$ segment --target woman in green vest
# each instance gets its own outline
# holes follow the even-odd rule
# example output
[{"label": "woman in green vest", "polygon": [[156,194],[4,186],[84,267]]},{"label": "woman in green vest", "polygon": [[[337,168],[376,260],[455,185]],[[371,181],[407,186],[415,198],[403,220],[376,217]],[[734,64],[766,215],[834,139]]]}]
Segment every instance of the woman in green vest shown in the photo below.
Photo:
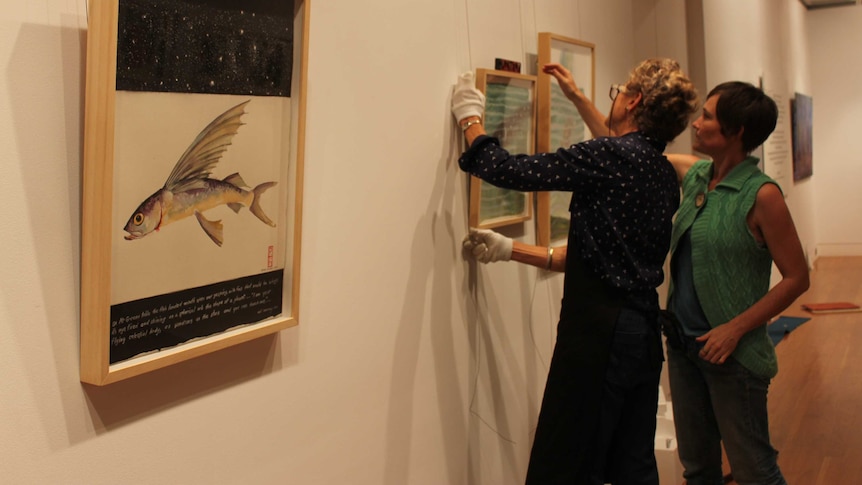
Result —
[{"label": "woman in green vest", "polygon": [[[671,245],[671,285],[667,309],[676,317],[664,328],[668,337],[668,367],[679,452],[687,484],[722,484],[721,444],[723,440],[733,476],[738,484],[786,484],[777,464],[777,452],[770,444],[767,413],[768,384],[778,371],[775,351],[766,329],[767,322],[793,303],[809,286],[808,270],[801,243],[779,186],[757,167],[758,159],[749,155],[773,132],[778,114],[775,102],[755,86],[737,81],[717,85],[708,95],[700,117],[692,124],[695,131],[694,149],[709,156],[711,161],[683,155],[670,155],[682,183],[683,199],[675,220]],[[770,279],[773,261],[783,278],[770,290]]]}]

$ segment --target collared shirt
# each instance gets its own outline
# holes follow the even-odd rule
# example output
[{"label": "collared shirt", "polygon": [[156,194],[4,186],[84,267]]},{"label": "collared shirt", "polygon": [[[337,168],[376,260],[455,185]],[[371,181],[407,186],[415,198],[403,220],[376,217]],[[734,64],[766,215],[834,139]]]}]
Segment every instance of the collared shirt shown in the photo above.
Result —
[{"label": "collared shirt", "polygon": [[530,155],[512,155],[500,147],[497,139],[487,136],[479,136],[458,161],[462,169],[496,186],[523,191],[567,191],[573,193],[571,204],[570,240],[576,242],[576,248],[569,247],[569,256],[580,256],[586,269],[612,287],[627,291],[654,290],[663,280],[663,266],[670,242],[672,217],[679,204],[679,192],[675,171],[663,154],[665,144],[636,131],[620,137],[606,137],[589,140],[555,152]]},{"label": "collared shirt", "polygon": [[710,331],[711,327],[702,309],[695,289],[692,264],[691,231],[687,231],[680,238],[672,255],[671,262],[671,278],[674,284],[674,290],[669,299],[667,307],[677,318],[685,335],[689,337],[698,337]]}]

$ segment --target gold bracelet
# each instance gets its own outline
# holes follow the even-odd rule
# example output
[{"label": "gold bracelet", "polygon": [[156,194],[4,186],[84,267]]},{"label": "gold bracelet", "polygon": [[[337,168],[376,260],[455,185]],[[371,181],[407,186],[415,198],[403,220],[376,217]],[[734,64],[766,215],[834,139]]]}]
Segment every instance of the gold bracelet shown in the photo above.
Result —
[{"label": "gold bracelet", "polygon": [[554,252],[554,248],[549,246],[548,248],[547,257],[547,261],[545,269],[550,271],[552,264],[553,260],[552,260]]},{"label": "gold bracelet", "polygon": [[469,127],[476,124],[480,124],[482,122],[481,118],[477,118],[472,120],[468,121],[462,125],[461,126],[462,131],[466,131]]}]

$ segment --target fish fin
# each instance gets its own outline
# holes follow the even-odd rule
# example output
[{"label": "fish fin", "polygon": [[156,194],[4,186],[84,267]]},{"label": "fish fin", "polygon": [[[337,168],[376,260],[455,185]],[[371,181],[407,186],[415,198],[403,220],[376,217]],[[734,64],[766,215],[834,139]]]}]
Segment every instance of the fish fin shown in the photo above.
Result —
[{"label": "fish fin", "polygon": [[222,155],[231,143],[232,138],[243,124],[239,119],[244,113],[245,105],[251,101],[248,100],[229,109],[216,118],[200,132],[196,138],[177,162],[165,183],[163,187],[176,193],[187,190],[198,181],[208,177],[212,168],[218,163]]},{"label": "fish fin", "polygon": [[243,205],[239,203],[227,203],[228,207],[234,211],[236,213],[238,213],[243,207]]},{"label": "fish fin", "polygon": [[200,225],[205,232],[212,240],[216,244],[221,247],[223,243],[223,226],[220,220],[214,221],[207,220],[199,211],[195,211],[194,213]]},{"label": "fish fin", "polygon": [[170,191],[174,194],[176,194],[193,190],[201,190],[209,188],[206,182],[206,179],[189,179],[183,183],[175,186],[173,191]]},{"label": "fish fin", "polygon": [[250,207],[250,211],[263,222],[275,228],[276,224],[268,218],[259,205],[259,198],[263,192],[276,185],[277,182],[266,182],[259,185],[253,189],[254,197]]},{"label": "fish fin", "polygon": [[223,179],[224,182],[229,183],[239,188],[245,187],[249,187],[238,173],[234,173]]}]

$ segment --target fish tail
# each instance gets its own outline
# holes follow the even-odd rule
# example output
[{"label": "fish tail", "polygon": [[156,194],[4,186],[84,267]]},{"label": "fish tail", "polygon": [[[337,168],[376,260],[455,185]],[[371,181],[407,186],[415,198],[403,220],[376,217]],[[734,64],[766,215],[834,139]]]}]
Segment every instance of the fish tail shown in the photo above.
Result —
[{"label": "fish tail", "polygon": [[260,196],[268,189],[276,185],[277,182],[266,182],[259,185],[253,189],[253,200],[250,207],[250,211],[263,222],[273,227],[277,226],[262,210],[259,204]]}]

